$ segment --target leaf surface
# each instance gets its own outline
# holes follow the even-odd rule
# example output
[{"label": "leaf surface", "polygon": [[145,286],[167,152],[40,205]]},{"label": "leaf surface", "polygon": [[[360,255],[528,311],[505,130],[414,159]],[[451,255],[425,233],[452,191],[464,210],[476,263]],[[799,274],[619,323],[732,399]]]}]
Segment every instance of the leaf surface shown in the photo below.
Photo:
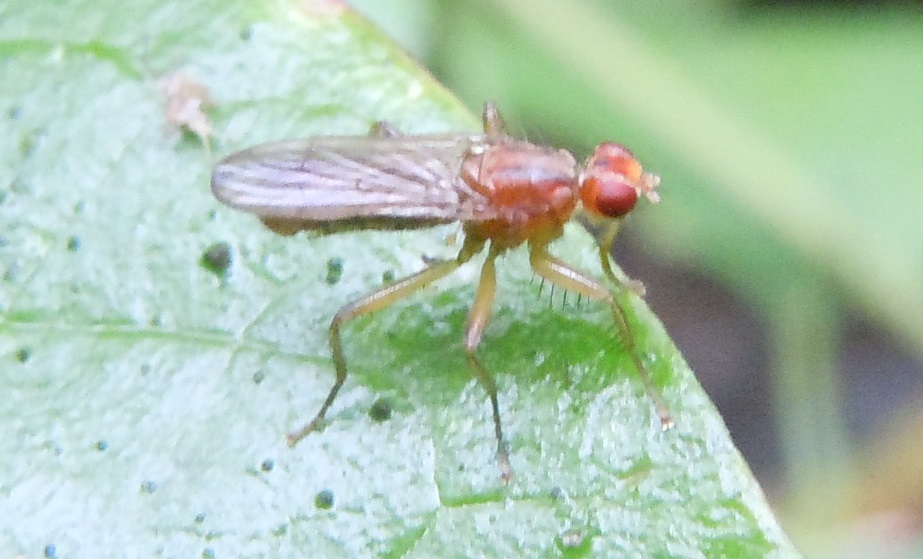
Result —
[{"label": "leaf surface", "polygon": [[[507,487],[499,482],[487,396],[468,374],[461,341],[477,265],[402,303],[348,325],[344,344],[352,373],[325,429],[289,450],[282,435],[310,418],[334,380],[326,339],[329,320],[343,303],[382,284],[383,275],[401,276],[421,269],[424,258],[452,258],[451,227],[411,233],[276,237],[253,218],[220,206],[208,189],[212,157],[200,138],[167,125],[166,96],[157,78],[179,70],[209,90],[210,146],[216,157],[261,141],[318,134],[361,134],[376,120],[387,119],[408,133],[475,129],[477,122],[450,95],[363,20],[337,2],[135,2],[129,11],[122,4],[84,1],[53,7],[16,0],[0,10],[0,106],[7,130],[0,141],[0,343],[4,472],[0,480],[0,547],[15,555],[215,557],[509,557],[513,556],[796,557],[716,413],[659,324],[638,298],[627,300],[644,358],[676,417],[678,428],[662,433],[643,388],[613,331],[607,309],[537,294],[524,253],[502,259],[497,307],[480,353],[497,378],[517,478]],[[553,251],[597,274],[591,238],[574,226]],[[381,397],[394,410],[389,420],[377,421],[368,412]]]}]

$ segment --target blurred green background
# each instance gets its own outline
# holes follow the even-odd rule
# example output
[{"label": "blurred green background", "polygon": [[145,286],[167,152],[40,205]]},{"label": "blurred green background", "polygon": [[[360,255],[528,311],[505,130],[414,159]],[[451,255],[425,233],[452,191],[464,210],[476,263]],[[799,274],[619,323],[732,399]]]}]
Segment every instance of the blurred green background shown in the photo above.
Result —
[{"label": "blurred green background", "polygon": [[792,537],[809,557],[923,557],[923,311],[923,8],[910,2],[606,1],[497,0],[493,1],[355,0],[355,7],[391,34],[476,112],[485,99],[497,100],[513,133],[587,153],[595,143],[609,138],[629,144],[648,168],[663,175],[662,204],[640,210],[631,220],[617,249],[620,265],[648,286],[648,299],[710,393]]}]

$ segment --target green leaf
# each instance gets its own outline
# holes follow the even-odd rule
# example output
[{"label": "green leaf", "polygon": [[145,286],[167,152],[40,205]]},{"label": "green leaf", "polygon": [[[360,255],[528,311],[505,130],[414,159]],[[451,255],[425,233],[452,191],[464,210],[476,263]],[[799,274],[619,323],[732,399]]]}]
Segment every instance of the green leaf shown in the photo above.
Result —
[{"label": "green leaf", "polygon": [[[107,556],[448,557],[491,556],[796,557],[712,406],[654,317],[636,297],[629,300],[637,342],[678,423],[663,433],[637,374],[614,335],[607,309],[536,294],[525,255],[515,251],[502,260],[497,306],[479,354],[497,376],[516,477],[507,487],[500,482],[486,393],[469,376],[461,342],[476,264],[405,302],[348,325],[344,339],[351,375],[324,431],[288,449],[283,434],[312,417],[334,379],[326,340],[328,322],[341,304],[381,284],[384,275],[402,276],[422,268],[424,257],[454,257],[450,227],[412,233],[277,237],[250,217],[219,206],[208,190],[212,158],[202,137],[167,127],[167,100],[156,78],[180,70],[210,90],[211,148],[218,156],[263,140],[327,133],[362,134],[375,120],[386,119],[408,132],[475,129],[476,119],[366,22],[336,2],[134,2],[131,6],[81,1],[53,7],[18,0],[0,9],[0,108],[6,132],[0,141],[0,273],[1,440],[0,547],[13,555]],[[552,250],[598,275],[591,238],[574,225]],[[381,415],[380,397],[394,413]]]}]

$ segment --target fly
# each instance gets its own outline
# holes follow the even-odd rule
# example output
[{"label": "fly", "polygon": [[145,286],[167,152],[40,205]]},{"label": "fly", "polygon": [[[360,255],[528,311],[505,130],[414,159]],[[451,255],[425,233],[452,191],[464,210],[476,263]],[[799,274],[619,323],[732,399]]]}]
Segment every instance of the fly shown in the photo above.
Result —
[{"label": "fly", "polygon": [[611,268],[609,250],[622,217],[631,212],[641,194],[656,203],[659,177],[646,172],[628,149],[617,143],[601,143],[581,166],[570,152],[508,137],[496,106],[487,102],[483,114],[483,133],[406,136],[395,135],[382,124],[377,135],[362,137],[320,137],[263,144],[230,155],[215,166],[211,182],[214,195],[224,204],[256,215],[272,230],[286,235],[305,230],[328,232],[356,229],[416,229],[460,221],[465,240],[454,260],[436,262],[408,277],[393,282],[344,305],[333,318],[328,332],[336,378],[314,419],[286,437],[291,446],[318,429],[346,380],[347,369],[340,331],[351,319],[377,311],[441,279],[487,249],[463,341],[469,368],[489,395],[502,478],[507,481],[511,473],[508,448],[503,433],[495,381],[476,354],[491,313],[496,284],[495,261],[504,251],[527,244],[531,268],[545,281],[586,298],[605,303],[611,308],[618,332],[652,399],[663,428],[672,427],[672,418],[650,379],[639,356],[624,311],[605,284],[550,254],[548,245],[562,235],[564,225],[581,206],[587,214],[611,224],[599,244],[599,255],[606,278],[616,286],[624,287]]}]

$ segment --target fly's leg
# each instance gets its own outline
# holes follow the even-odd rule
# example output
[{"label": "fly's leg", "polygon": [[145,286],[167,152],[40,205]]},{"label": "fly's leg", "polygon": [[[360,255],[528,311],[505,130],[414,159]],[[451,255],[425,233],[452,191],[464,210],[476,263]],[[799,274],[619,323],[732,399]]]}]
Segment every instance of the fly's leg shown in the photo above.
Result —
[{"label": "fly's leg", "polygon": [[[609,304],[620,337],[633,361],[645,387],[646,392],[653,402],[663,430],[671,429],[674,423],[667,406],[648,375],[635,345],[635,339],[624,310],[609,290],[600,282],[549,254],[545,245],[530,245],[530,263],[534,271],[540,276],[561,287],[592,299],[602,301]],[[608,260],[604,260],[604,272],[620,289],[623,284],[616,279]],[[601,249],[601,255],[607,255],[606,249]]]},{"label": "fly's leg", "polygon": [[[616,323],[619,328],[621,336],[626,339],[626,344],[639,371],[647,393],[654,403],[663,429],[667,430],[674,426],[674,422],[668,408],[645,370],[634,346],[634,336],[624,311],[613,298],[612,305]],[[608,280],[619,290],[629,290],[643,298],[645,291],[644,285],[639,281],[629,279],[627,284],[618,278],[611,266],[611,246],[618,228],[612,230],[612,234],[603,238],[598,245],[599,255],[601,266]]]},{"label": "fly's leg", "polygon": [[511,477],[511,470],[508,447],[503,434],[498,401],[498,391],[494,377],[490,374],[477,357],[476,352],[491,314],[496,287],[495,261],[498,253],[491,249],[482,268],[475,298],[470,311],[468,325],[466,330],[464,343],[467,357],[472,374],[485,389],[490,399],[497,445],[497,458],[501,471],[501,478],[506,483]]},{"label": "fly's leg", "polygon": [[334,317],[329,330],[329,339],[336,375],[334,384],[314,418],[302,428],[287,435],[288,445],[293,446],[303,438],[318,428],[335,400],[346,379],[347,373],[346,363],[342,346],[341,329],[346,323],[357,317],[374,312],[416,292],[447,275],[469,260],[483,245],[483,241],[465,242],[456,259],[436,263],[417,273],[372,292],[351,302],[340,309]]},{"label": "fly's leg", "polygon": [[626,282],[617,278],[612,269],[607,255],[611,254],[611,250],[623,220],[619,219],[613,220],[609,219],[605,219],[602,225],[597,224],[592,215],[585,213],[585,217],[589,220],[600,251],[600,257],[604,271],[608,279],[616,286],[620,289],[626,289],[642,298],[646,295],[646,289],[643,283],[637,279],[628,278]]}]

